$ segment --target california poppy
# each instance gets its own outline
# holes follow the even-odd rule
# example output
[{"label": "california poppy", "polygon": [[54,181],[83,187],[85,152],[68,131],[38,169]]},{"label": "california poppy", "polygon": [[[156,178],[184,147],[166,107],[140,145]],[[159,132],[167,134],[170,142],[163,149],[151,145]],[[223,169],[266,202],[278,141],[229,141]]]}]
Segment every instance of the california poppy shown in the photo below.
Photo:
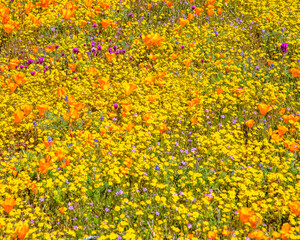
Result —
[{"label": "california poppy", "polygon": [[40,104],[42,105],[38,105],[37,108],[39,111],[39,113],[40,117],[44,117],[46,111],[48,110],[49,106],[45,104]]},{"label": "california poppy", "polygon": [[15,231],[17,235],[18,239],[24,239],[26,236],[29,230],[29,228],[27,224],[24,224],[16,228],[16,231]]},{"label": "california poppy", "polygon": [[46,162],[45,159],[40,159],[39,170],[43,175],[47,173],[51,164],[51,162]]},{"label": "california poppy", "polygon": [[259,110],[262,115],[266,115],[268,112],[272,110],[272,107],[268,105],[261,103],[258,105]]},{"label": "california poppy", "polygon": [[189,24],[189,20],[182,18],[180,18],[180,24],[181,26],[185,26],[185,25]]},{"label": "california poppy", "polygon": [[27,115],[32,111],[33,107],[30,105],[25,105],[23,108],[25,116],[26,115]]},{"label": "california poppy", "polygon": [[65,94],[65,88],[58,87],[57,90],[57,98],[60,98],[64,96]]},{"label": "california poppy", "polygon": [[59,210],[61,214],[64,214],[66,209],[66,207],[60,207]]},{"label": "california poppy", "polygon": [[15,123],[19,124],[17,123],[19,123],[25,118],[24,113],[23,111],[19,110],[17,110],[14,114],[14,119]]},{"label": "california poppy", "polygon": [[239,210],[238,211],[240,217],[240,221],[243,223],[245,223],[249,222],[250,218],[254,213],[255,212],[251,210],[251,209],[247,207],[243,207]]},{"label": "california poppy", "polygon": [[293,214],[296,214],[294,215],[299,216],[300,214],[300,203],[298,202],[294,202],[296,201],[292,202],[289,204],[289,207]]},{"label": "california poppy", "polygon": [[136,84],[128,83],[130,84],[126,83],[124,84],[125,96],[129,96],[137,87],[137,86]]},{"label": "california poppy", "polygon": [[249,119],[249,120],[245,122],[246,126],[247,126],[251,129],[253,126],[255,122],[253,119]]},{"label": "california poppy", "polygon": [[112,23],[110,20],[106,19],[102,19],[101,24],[104,29],[107,29]]},{"label": "california poppy", "polygon": [[3,207],[5,212],[8,213],[10,213],[16,204],[16,203],[15,199],[11,198],[6,198],[4,202],[2,202],[1,206]]},{"label": "california poppy", "polygon": [[215,239],[217,237],[217,233],[214,231],[209,231],[207,235],[208,238],[211,239]]}]

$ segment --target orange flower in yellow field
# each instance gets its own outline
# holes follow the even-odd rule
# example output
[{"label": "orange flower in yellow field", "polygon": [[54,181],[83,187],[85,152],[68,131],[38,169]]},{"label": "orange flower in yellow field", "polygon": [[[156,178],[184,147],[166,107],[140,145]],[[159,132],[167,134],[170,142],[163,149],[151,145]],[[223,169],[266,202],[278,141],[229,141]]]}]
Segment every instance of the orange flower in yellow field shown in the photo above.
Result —
[{"label": "orange flower in yellow field", "polygon": [[151,47],[160,46],[161,46],[163,41],[164,41],[164,38],[160,36],[157,34],[148,34],[147,36],[143,37],[144,42],[147,46],[149,50]]},{"label": "orange flower in yellow field", "polygon": [[51,164],[51,162],[44,161],[46,160],[44,159],[40,159],[39,170],[43,175],[47,173]]},{"label": "orange flower in yellow field", "polygon": [[25,116],[26,115],[27,115],[32,111],[33,107],[30,105],[25,105],[23,108]]},{"label": "orange flower in yellow field", "polygon": [[262,224],[262,220],[257,216],[253,215],[250,217],[250,223],[252,228],[256,228],[260,225]]},{"label": "orange flower in yellow field", "polygon": [[288,223],[284,223],[282,226],[281,231],[281,235],[282,233],[281,238],[282,240],[286,240],[290,239],[290,237],[291,225]]},{"label": "orange flower in yellow field", "polygon": [[154,114],[152,113],[148,113],[143,116],[143,120],[144,120],[147,126],[151,123],[149,122],[152,122],[154,118]]},{"label": "orange flower in yellow field", "polygon": [[109,89],[110,85],[109,83],[109,79],[98,79],[99,85],[103,90],[105,90]]},{"label": "orange flower in yellow field", "polygon": [[276,239],[280,238],[281,236],[281,234],[277,232],[273,232],[272,235],[273,238]]},{"label": "orange flower in yellow field", "polygon": [[126,127],[125,129],[129,132],[136,126],[131,122],[129,122]]},{"label": "orange flower in yellow field", "polygon": [[126,158],[124,162],[127,168],[128,166],[128,168],[131,167],[132,163],[133,165],[133,160],[129,158]]},{"label": "orange flower in yellow field", "polygon": [[252,239],[263,240],[265,239],[265,235],[263,231],[259,230],[257,230],[248,234],[248,237]]},{"label": "orange flower in yellow field", "polygon": [[209,231],[207,235],[208,238],[211,239],[215,239],[217,236],[217,232],[213,231]]},{"label": "orange flower in yellow field", "polygon": [[212,16],[214,14],[214,10],[212,9],[208,9],[207,11],[207,15],[210,16]]},{"label": "orange flower in yellow field", "polygon": [[191,63],[192,60],[190,59],[186,59],[183,61],[186,67],[189,67]]},{"label": "orange flower in yellow field", "polygon": [[193,124],[199,123],[198,122],[197,118],[193,117],[190,119],[190,122]]},{"label": "orange flower in yellow field", "polygon": [[169,8],[171,8],[173,4],[173,2],[172,1],[168,1],[167,4]]},{"label": "orange flower in yellow field", "polygon": [[284,114],[286,109],[285,108],[281,108],[279,112],[281,116]]},{"label": "orange flower in yellow field", "polygon": [[187,104],[190,106],[188,107],[193,107],[193,106],[198,104],[200,100],[199,98],[196,98],[192,99],[193,100],[187,102]]},{"label": "orange flower in yellow field", "polygon": [[105,53],[106,57],[108,62],[112,62],[116,55],[115,53],[107,53],[109,52]]},{"label": "orange flower in yellow field", "polygon": [[24,239],[26,236],[29,230],[28,224],[24,224],[22,225],[17,227],[15,231],[16,235],[17,233],[17,238],[20,239]]},{"label": "orange flower in yellow field", "polygon": [[62,9],[62,14],[65,20],[68,20],[75,15],[75,12],[78,7],[73,4],[75,3],[69,2],[68,2],[65,7],[67,9]]},{"label": "orange flower in yellow field", "polygon": [[159,128],[160,133],[161,133],[165,132],[168,128],[166,124],[164,123],[162,123]]},{"label": "orange flower in yellow field", "polygon": [[10,213],[16,204],[16,203],[15,199],[11,198],[6,198],[4,202],[2,202],[1,206],[3,207],[5,212],[8,213]]},{"label": "orange flower in yellow field", "polygon": [[294,215],[299,216],[300,214],[300,203],[298,202],[291,202],[289,205],[289,207],[293,214],[296,214]]},{"label": "orange flower in yellow field", "polygon": [[224,90],[220,88],[217,88],[216,91],[218,95],[222,94]]},{"label": "orange flower in yellow field", "polygon": [[40,117],[44,117],[46,111],[48,110],[49,106],[45,104],[40,104],[42,105],[37,105],[37,108],[39,112]]},{"label": "orange flower in yellow field", "polygon": [[261,114],[261,115],[265,115],[270,111],[272,110],[272,107],[268,105],[261,103],[258,105],[259,110]]},{"label": "orange flower in yellow field", "polygon": [[60,98],[64,96],[65,94],[65,88],[58,87],[57,90],[57,98]]},{"label": "orange flower in yellow field", "polygon": [[107,29],[112,23],[110,20],[106,19],[102,19],[101,24],[104,29]]},{"label": "orange flower in yellow field", "polygon": [[74,72],[76,70],[77,66],[77,65],[73,63],[69,63],[68,66],[71,70],[72,71]]},{"label": "orange flower in yellow field", "polygon": [[245,125],[249,127],[251,129],[253,126],[255,122],[253,119],[249,119],[249,120],[245,122]]},{"label": "orange flower in yellow field", "polygon": [[155,95],[152,95],[148,97],[148,100],[153,103],[154,103],[157,98]]},{"label": "orange flower in yellow field", "polygon": [[222,235],[226,237],[230,235],[230,231],[225,229],[223,229],[222,234]]},{"label": "orange flower in yellow field", "polygon": [[194,15],[190,13],[188,15],[188,20],[191,21],[194,19]]},{"label": "orange flower in yellow field", "polygon": [[185,25],[189,24],[189,20],[188,19],[180,18],[180,24],[181,26],[185,26]]},{"label": "orange flower in yellow field", "polygon": [[278,134],[280,135],[284,135],[288,130],[289,129],[284,126],[280,125],[277,126],[278,130]]},{"label": "orange flower in yellow field", "polygon": [[221,15],[223,13],[223,9],[219,8],[217,10],[218,15]]},{"label": "orange flower in yellow field", "polygon": [[135,84],[130,83],[126,83],[124,84],[125,96],[129,96],[137,87],[137,85]]},{"label": "orange flower in yellow field", "polygon": [[24,113],[23,111],[19,110],[17,110],[14,114],[14,119],[15,123],[19,124],[17,123],[19,123],[25,118]]},{"label": "orange flower in yellow field", "polygon": [[66,209],[66,207],[60,207],[59,210],[61,214],[64,214]]},{"label": "orange flower in yellow field", "polygon": [[255,212],[251,210],[251,209],[247,207],[243,207],[239,210],[238,211],[240,217],[240,221],[243,223],[245,223],[249,222],[250,218],[254,213]]},{"label": "orange flower in yellow field", "polygon": [[93,0],[85,0],[85,5],[87,8],[91,7],[91,6],[93,2]]},{"label": "orange flower in yellow field", "polygon": [[204,10],[201,8],[196,8],[195,11],[198,17],[199,16],[200,16]]}]

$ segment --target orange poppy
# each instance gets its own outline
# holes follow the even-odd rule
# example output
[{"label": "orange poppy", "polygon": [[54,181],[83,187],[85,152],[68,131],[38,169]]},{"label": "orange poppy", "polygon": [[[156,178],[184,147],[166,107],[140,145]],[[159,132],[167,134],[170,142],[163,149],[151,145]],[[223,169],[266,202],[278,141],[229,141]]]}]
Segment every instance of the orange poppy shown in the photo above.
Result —
[{"label": "orange poppy", "polygon": [[133,165],[133,160],[129,158],[126,158],[124,162],[125,164],[128,168],[131,167],[132,163]]},{"label": "orange poppy", "polygon": [[66,207],[60,207],[59,210],[61,214],[64,214],[66,210]]},{"label": "orange poppy", "polygon": [[109,89],[110,85],[109,83],[109,79],[98,79],[99,84],[102,89],[105,90]]},{"label": "orange poppy", "polygon": [[185,26],[185,25],[189,24],[189,20],[181,18],[180,19],[180,24],[181,26]]},{"label": "orange poppy", "polygon": [[210,16],[212,16],[214,14],[214,10],[212,9],[208,9],[207,11],[207,15]]},{"label": "orange poppy", "polygon": [[250,218],[254,213],[255,212],[251,210],[251,209],[247,207],[243,207],[239,210],[238,211],[238,212],[240,216],[240,220],[242,223],[246,223],[249,222]]},{"label": "orange poppy", "polygon": [[262,115],[266,115],[268,112],[272,110],[272,107],[268,105],[261,103],[258,105],[259,110]]},{"label": "orange poppy", "polygon": [[136,126],[131,122],[129,122],[126,127],[125,129],[129,132]]},{"label": "orange poppy", "polygon": [[47,173],[51,164],[51,162],[44,161],[46,160],[44,159],[40,159],[39,170],[43,175]]},{"label": "orange poppy", "polygon": [[108,62],[112,62],[116,55],[115,53],[107,53],[109,52],[105,53],[106,57]]},{"label": "orange poppy", "polygon": [[226,237],[230,235],[230,231],[229,231],[225,229],[223,229],[222,234],[222,235]]},{"label": "orange poppy", "polygon": [[57,98],[60,98],[64,96],[65,94],[65,88],[58,87],[57,90]]},{"label": "orange poppy", "polygon": [[260,225],[262,224],[262,220],[257,216],[253,215],[250,217],[250,223],[252,228],[256,228]]},{"label": "orange poppy", "polygon": [[300,203],[298,202],[291,202],[289,205],[289,207],[293,214],[296,214],[294,215],[299,216],[300,214]]},{"label": "orange poppy", "polygon": [[107,29],[112,23],[110,20],[106,19],[102,19],[101,24],[104,29]]},{"label": "orange poppy", "polygon": [[196,8],[195,11],[198,17],[199,16],[200,16],[204,10],[201,8]]},{"label": "orange poppy", "polygon": [[27,224],[23,224],[22,226],[17,227],[15,232],[16,232],[18,239],[24,239],[26,236],[29,230],[29,228]]},{"label": "orange poppy", "polygon": [[224,90],[220,88],[217,88],[216,91],[218,95],[222,94]]},{"label": "orange poppy", "polygon": [[217,233],[214,231],[209,231],[207,235],[208,238],[211,239],[215,239],[217,237]]},{"label": "orange poppy", "polygon": [[137,87],[137,86],[136,84],[128,83],[130,84],[126,83],[124,84],[125,96],[129,96]]},{"label": "orange poppy", "polygon": [[167,4],[169,8],[171,8],[173,4],[173,2],[172,1],[168,1]]},{"label": "orange poppy", "polygon": [[194,15],[190,13],[188,13],[188,20],[191,21],[194,19]]},{"label": "orange poppy", "polygon": [[42,105],[38,105],[37,108],[39,112],[40,117],[44,117],[46,111],[48,110],[49,106],[45,104],[40,104]]},{"label": "orange poppy", "polygon": [[277,126],[278,130],[278,134],[280,135],[284,135],[288,130],[289,129],[284,126],[280,125]]},{"label": "orange poppy", "polygon": [[165,132],[168,128],[166,124],[164,123],[162,123],[159,128],[160,133],[161,133]]},{"label": "orange poppy", "polygon": [[153,96],[149,96],[148,99],[150,102],[154,103],[157,98],[156,96],[152,95]]},{"label": "orange poppy", "polygon": [[24,113],[23,111],[19,110],[17,110],[14,114],[14,119],[15,123],[19,124],[17,123],[19,123],[25,118]]},{"label": "orange poppy", "polygon": [[33,107],[30,105],[25,105],[23,108],[25,116],[26,115],[27,115],[32,111]]},{"label": "orange poppy", "polygon": [[277,232],[273,232],[272,235],[273,238],[276,239],[280,238],[281,236],[281,234]]},{"label": "orange poppy", "polygon": [[198,120],[194,117],[193,116],[190,120],[191,123],[194,124],[198,123]]},{"label": "orange poppy", "polygon": [[73,63],[69,63],[68,66],[71,70],[72,71],[74,72],[76,69],[77,65]]},{"label": "orange poppy", "polygon": [[8,213],[10,213],[16,204],[16,203],[15,199],[11,198],[6,198],[4,202],[2,202],[1,206],[3,207],[5,212]]},{"label": "orange poppy", "polygon": [[191,59],[186,59],[183,61],[186,67],[189,67],[191,63]]},{"label": "orange poppy", "polygon": [[221,15],[223,13],[223,9],[219,8],[217,10],[218,15]]},{"label": "orange poppy", "polygon": [[255,122],[253,119],[251,119],[245,122],[245,124],[251,129],[253,126]]}]

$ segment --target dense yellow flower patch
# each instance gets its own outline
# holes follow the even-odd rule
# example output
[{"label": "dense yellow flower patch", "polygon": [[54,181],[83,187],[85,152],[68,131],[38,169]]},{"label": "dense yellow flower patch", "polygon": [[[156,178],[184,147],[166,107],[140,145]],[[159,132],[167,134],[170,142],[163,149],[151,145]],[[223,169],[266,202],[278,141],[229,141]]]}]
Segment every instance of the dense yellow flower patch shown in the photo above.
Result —
[{"label": "dense yellow flower patch", "polygon": [[2,0],[0,6],[0,239],[85,239],[92,235],[104,239],[300,239],[300,168],[299,164],[300,126],[300,1],[214,0],[197,1],[125,0]]}]

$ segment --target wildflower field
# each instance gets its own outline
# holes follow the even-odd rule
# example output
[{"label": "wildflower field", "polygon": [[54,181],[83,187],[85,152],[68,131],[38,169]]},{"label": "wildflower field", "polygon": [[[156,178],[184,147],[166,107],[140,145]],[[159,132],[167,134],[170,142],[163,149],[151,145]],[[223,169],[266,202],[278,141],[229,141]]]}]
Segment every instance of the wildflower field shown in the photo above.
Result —
[{"label": "wildflower field", "polygon": [[88,0],[0,0],[0,239],[59,239],[125,239],[151,240],[244,239],[267,240],[265,239],[300,240],[300,166],[299,162],[300,128],[300,0]]}]

